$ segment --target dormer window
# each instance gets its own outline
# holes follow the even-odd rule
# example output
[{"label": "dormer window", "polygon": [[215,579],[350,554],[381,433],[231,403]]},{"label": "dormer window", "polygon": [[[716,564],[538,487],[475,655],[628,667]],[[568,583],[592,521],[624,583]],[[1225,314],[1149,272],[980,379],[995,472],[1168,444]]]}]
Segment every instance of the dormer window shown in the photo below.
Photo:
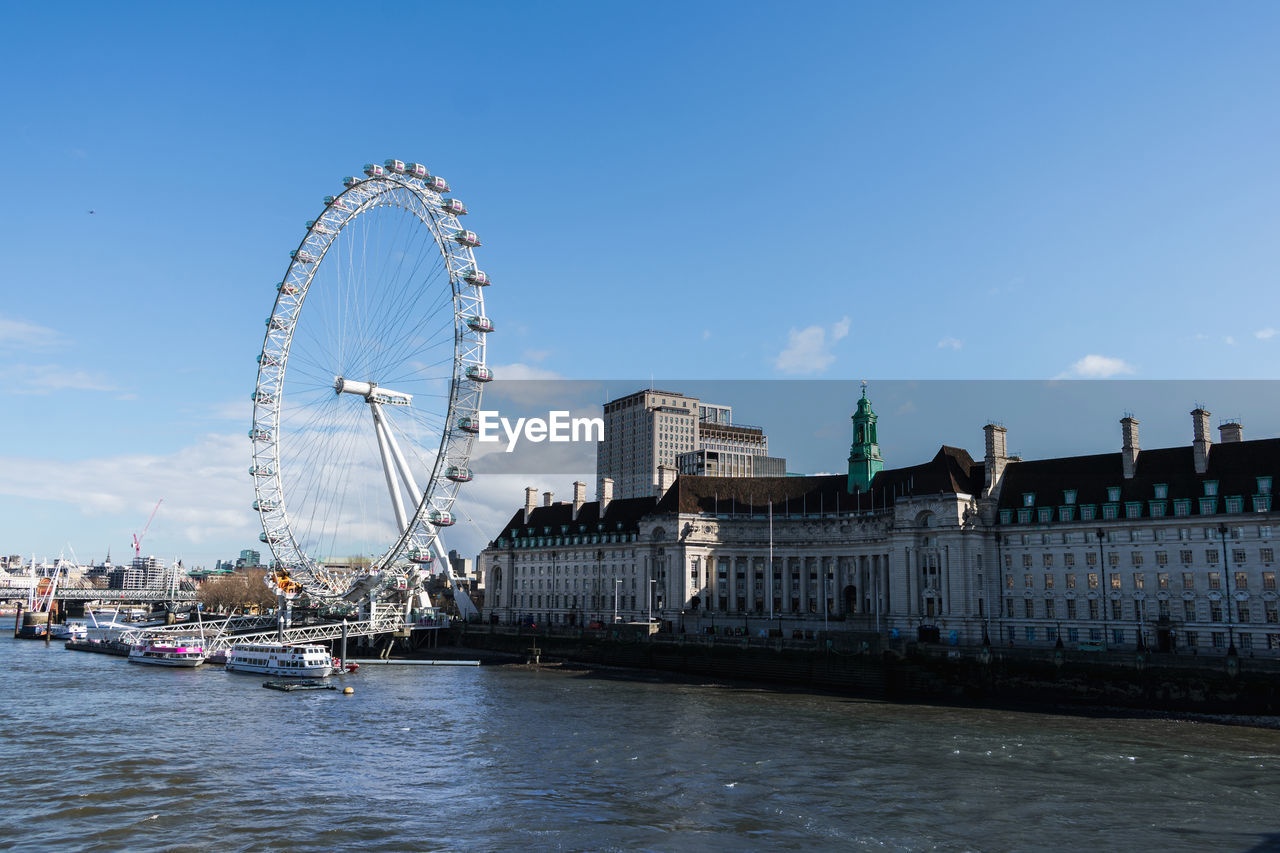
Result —
[{"label": "dormer window", "polygon": [[1064,490],[1064,505],[1076,505],[1077,492],[1076,490]]},{"label": "dormer window", "polygon": [[1165,500],[1168,496],[1168,488],[1167,484],[1159,483],[1154,485],[1154,498],[1158,500]]},{"label": "dormer window", "polygon": [[1024,507],[1033,507],[1035,504],[1035,493],[1023,493],[1022,498]]},{"label": "dormer window", "polygon": [[1259,495],[1270,495],[1272,486],[1272,477],[1268,476],[1261,476],[1256,478],[1257,482],[1257,490]]},{"label": "dormer window", "polygon": [[1218,494],[1218,481],[1214,480],[1208,480],[1204,482],[1204,496],[1209,497],[1216,497]]},{"label": "dormer window", "polygon": [[1111,502],[1116,502],[1120,500],[1121,488],[1118,486],[1109,486],[1107,489],[1107,500]]}]

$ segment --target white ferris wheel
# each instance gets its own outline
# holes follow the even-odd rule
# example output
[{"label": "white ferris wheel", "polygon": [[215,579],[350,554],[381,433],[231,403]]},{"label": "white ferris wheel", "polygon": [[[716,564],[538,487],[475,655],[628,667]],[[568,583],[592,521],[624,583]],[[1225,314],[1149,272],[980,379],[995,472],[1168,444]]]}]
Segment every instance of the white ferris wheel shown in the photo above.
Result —
[{"label": "white ferris wheel", "polygon": [[[439,532],[455,522],[454,503],[461,486],[473,478],[468,466],[483,387],[493,376],[485,364],[485,338],[493,327],[485,312],[483,292],[490,279],[477,266],[474,251],[481,241],[459,223],[467,208],[449,194],[449,183],[420,164],[387,159],[385,166],[367,164],[362,177],[344,178],[345,191],[326,198],[319,217],[306,223],[306,236],[292,253],[268,320],[253,399],[252,474],[264,541],[288,576],[311,596],[348,596],[368,578],[418,578],[434,563],[453,578]],[[333,570],[345,565],[368,566],[355,573]]]}]

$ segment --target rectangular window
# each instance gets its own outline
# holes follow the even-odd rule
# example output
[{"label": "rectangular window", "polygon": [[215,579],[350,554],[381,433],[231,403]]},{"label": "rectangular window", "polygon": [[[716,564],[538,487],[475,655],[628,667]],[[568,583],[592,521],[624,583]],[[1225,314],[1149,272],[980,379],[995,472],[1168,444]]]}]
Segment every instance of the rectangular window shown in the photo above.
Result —
[{"label": "rectangular window", "polygon": [[1264,563],[1269,563],[1273,562],[1273,549],[1269,547],[1260,548],[1259,553],[1259,560]]},{"label": "rectangular window", "polygon": [[1193,561],[1193,552],[1188,549],[1180,550],[1180,562],[1184,565],[1190,565]]},{"label": "rectangular window", "polygon": [[1093,589],[1097,589],[1099,585],[1099,577],[1097,573],[1089,573],[1087,577],[1088,588]]},{"label": "rectangular window", "polygon": [[1150,501],[1148,507],[1150,516],[1154,518],[1162,518],[1166,516],[1166,502],[1162,501]]},{"label": "rectangular window", "polygon": [[1112,629],[1112,641],[1113,645],[1121,645],[1124,641],[1124,631],[1121,629]]},{"label": "rectangular window", "polygon": [[1182,572],[1183,588],[1189,590],[1194,589],[1194,572]]},{"label": "rectangular window", "polygon": [[1222,606],[1220,601],[1210,601],[1210,621],[1217,622],[1221,622],[1223,619],[1223,613]]},{"label": "rectangular window", "polygon": [[1122,602],[1118,599],[1114,599],[1110,601],[1111,607],[1111,619],[1118,620],[1122,618]]},{"label": "rectangular window", "polygon": [[1119,565],[1119,553],[1113,551],[1108,554],[1108,565],[1114,567]]},{"label": "rectangular window", "polygon": [[1054,555],[1051,553],[1044,553],[1042,556],[1043,567],[1047,569],[1052,568],[1054,564]]},{"label": "rectangular window", "polygon": [[1036,629],[1033,627],[1026,627],[1025,630],[1025,638],[1027,642],[1034,642],[1036,638]]},{"label": "rectangular window", "polygon": [[1153,488],[1153,494],[1156,499],[1161,500],[1167,499],[1168,495],[1168,488],[1167,484],[1161,483],[1156,483]]},{"label": "rectangular window", "polygon": [[1135,572],[1133,575],[1133,585],[1136,590],[1140,590],[1144,589],[1145,578],[1145,574],[1141,572]]},{"label": "rectangular window", "polygon": [[1242,602],[1238,602],[1236,607],[1237,621],[1242,624],[1248,624],[1251,620],[1251,612],[1247,603]]},{"label": "rectangular window", "polygon": [[1214,480],[1206,480],[1204,483],[1204,495],[1207,497],[1216,497],[1218,494],[1218,481]]},{"label": "rectangular window", "polygon": [[1034,599],[1024,599],[1024,612],[1026,619],[1034,618]]},{"label": "rectangular window", "polygon": [[1116,590],[1121,590],[1121,581],[1119,573],[1109,573],[1109,581],[1111,589]]},{"label": "rectangular window", "polygon": [[1089,619],[1096,620],[1099,618],[1099,603],[1097,599],[1088,599],[1088,605]]},{"label": "rectangular window", "polygon": [[1022,505],[1025,507],[1035,507],[1035,493],[1023,493],[1022,498]]},{"label": "rectangular window", "polygon": [[1086,564],[1089,566],[1097,566],[1097,553],[1093,551],[1086,552]]},{"label": "rectangular window", "polygon": [[1024,568],[1031,568],[1033,564],[1033,559],[1032,554],[1028,553],[1024,553],[1022,556],[1022,564]]},{"label": "rectangular window", "polygon": [[1274,601],[1264,602],[1265,617],[1265,621],[1270,624],[1280,623],[1280,606]]},{"label": "rectangular window", "polygon": [[1268,476],[1260,476],[1256,478],[1258,495],[1270,495],[1272,488],[1272,477]]},{"label": "rectangular window", "polygon": [[1012,510],[1000,510],[999,515],[999,520],[1001,524],[1011,524],[1013,515]]},{"label": "rectangular window", "polygon": [[1033,589],[1033,584],[1034,576],[1031,574],[1024,574],[1024,587],[1027,589]]},{"label": "rectangular window", "polygon": [[1240,513],[1243,509],[1243,498],[1239,496],[1233,496],[1225,499],[1226,513]]},{"label": "rectangular window", "polygon": [[1055,601],[1052,599],[1045,599],[1045,618],[1052,619],[1056,618],[1056,612]]},{"label": "rectangular window", "polygon": [[1038,523],[1048,523],[1052,521],[1053,511],[1052,507],[1042,507],[1037,510]]},{"label": "rectangular window", "polygon": [[1212,644],[1214,648],[1224,648],[1226,644],[1226,636],[1224,632],[1212,632]]},{"label": "rectangular window", "polygon": [[1166,572],[1164,573],[1159,573],[1157,577],[1158,588],[1162,590],[1168,590],[1170,587],[1170,574]]},{"label": "rectangular window", "polygon": [[1077,607],[1075,598],[1066,600],[1067,618],[1073,620],[1077,618]]},{"label": "rectangular window", "polygon": [[1142,503],[1134,501],[1136,502],[1126,502],[1125,509],[1126,517],[1131,519],[1140,518],[1141,516]]},{"label": "rectangular window", "polygon": [[1143,565],[1144,558],[1142,552],[1131,552],[1131,565],[1138,566]]},{"label": "rectangular window", "polygon": [[1217,498],[1211,497],[1203,497],[1199,499],[1199,511],[1201,515],[1212,515],[1216,513]]},{"label": "rectangular window", "polygon": [[1205,556],[1206,562],[1211,565],[1216,565],[1218,562],[1219,553],[1217,549],[1206,549]]},{"label": "rectangular window", "polygon": [[1073,573],[1067,573],[1065,577],[1066,588],[1070,589],[1074,589],[1076,585],[1076,575]]},{"label": "rectangular window", "polygon": [[1243,590],[1248,588],[1248,573],[1243,571],[1238,571],[1234,573],[1235,588],[1238,590]]},{"label": "rectangular window", "polygon": [[1107,487],[1107,500],[1111,502],[1116,502],[1120,500],[1121,488],[1118,486]]},{"label": "rectangular window", "polygon": [[1074,520],[1074,516],[1075,506],[1061,506],[1059,509],[1059,520],[1065,522],[1070,522]]},{"label": "rectangular window", "polygon": [[1006,574],[1005,579],[1005,585],[1007,589],[1014,589],[1014,578],[1012,574]]},{"label": "rectangular window", "polygon": [[1186,517],[1190,515],[1190,511],[1191,501],[1187,499],[1180,499],[1173,502],[1175,517]]},{"label": "rectangular window", "polygon": [[1103,520],[1113,520],[1117,518],[1118,514],[1118,504],[1103,504]]},{"label": "rectangular window", "polygon": [[1014,600],[1010,598],[1005,600],[1006,604],[1006,614],[1008,618],[1014,618]]},{"label": "rectangular window", "polygon": [[[1064,504],[1073,505],[1076,503],[1077,490],[1064,490],[1063,494],[1064,496]],[[1261,494],[1261,488],[1259,490]]]},{"label": "rectangular window", "polygon": [[1246,551],[1242,548],[1232,550],[1232,561],[1235,563],[1243,563],[1246,559]]},{"label": "rectangular window", "polygon": [[1214,590],[1221,589],[1221,573],[1216,571],[1212,571],[1208,573],[1208,588]]},{"label": "rectangular window", "polygon": [[1074,567],[1075,563],[1075,555],[1072,553],[1065,553],[1063,561],[1065,567]]},{"label": "rectangular window", "polygon": [[1018,523],[1023,524],[1030,523],[1032,510],[1030,509],[1018,509]]},{"label": "rectangular window", "polygon": [[1096,517],[1096,511],[1095,506],[1090,504],[1091,505],[1080,505],[1081,521],[1093,521]]},{"label": "rectangular window", "polygon": [[1183,605],[1185,621],[1196,621],[1196,606],[1194,600],[1184,600]]},{"label": "rectangular window", "polygon": [[1012,568],[1012,555],[1007,553],[1003,555],[1004,565],[1006,569]]},{"label": "rectangular window", "polygon": [[1264,590],[1276,590],[1276,573],[1272,571],[1262,573],[1262,585]]},{"label": "rectangular window", "polygon": [[1198,632],[1194,631],[1189,631],[1185,633],[1185,641],[1187,646],[1193,648],[1198,647]]}]

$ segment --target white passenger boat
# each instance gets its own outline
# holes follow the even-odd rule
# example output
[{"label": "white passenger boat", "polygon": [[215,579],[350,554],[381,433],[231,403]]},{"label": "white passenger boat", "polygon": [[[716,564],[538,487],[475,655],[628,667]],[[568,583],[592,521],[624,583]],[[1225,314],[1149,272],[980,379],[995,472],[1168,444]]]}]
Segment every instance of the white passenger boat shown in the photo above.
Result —
[{"label": "white passenger boat", "polygon": [[53,625],[50,629],[50,635],[52,639],[58,639],[72,641],[83,641],[87,639],[87,635],[88,629],[86,624],[82,622],[68,622],[66,623]]},{"label": "white passenger boat", "polygon": [[195,638],[176,638],[172,639],[148,639],[133,645],[130,649],[128,660],[137,663],[175,667],[196,667],[201,665],[206,657],[202,642]]},{"label": "white passenger boat", "polygon": [[226,671],[269,675],[281,677],[312,678],[323,678],[333,673],[333,659],[322,645],[303,645],[293,646],[277,643],[246,643],[233,645],[227,655]]}]

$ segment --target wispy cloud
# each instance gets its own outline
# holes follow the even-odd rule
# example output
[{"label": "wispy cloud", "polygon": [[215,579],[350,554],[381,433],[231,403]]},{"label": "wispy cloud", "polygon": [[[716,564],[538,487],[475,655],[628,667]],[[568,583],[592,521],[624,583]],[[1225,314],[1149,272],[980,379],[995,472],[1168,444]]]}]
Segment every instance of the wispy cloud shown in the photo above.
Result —
[{"label": "wispy cloud", "polygon": [[1236,342],[1234,336],[1229,335],[1224,337],[1224,342],[1228,345],[1235,345]]},{"label": "wispy cloud", "polygon": [[1259,330],[1254,333],[1255,337],[1262,340],[1270,339],[1280,333],[1276,328],[1268,327],[1263,329]]},{"label": "wispy cloud", "polygon": [[1055,377],[1060,379],[1081,378],[1102,379],[1135,373],[1135,368],[1122,359],[1095,354],[1088,354],[1071,365],[1069,369]]},{"label": "wispy cloud", "polygon": [[939,348],[948,348],[959,351],[963,345],[963,341],[951,336],[946,336],[938,341],[937,346]]},{"label": "wispy cloud", "polygon": [[110,382],[105,376],[80,369],[66,368],[54,364],[34,365],[23,364],[6,368],[13,383],[11,393],[42,396],[65,390],[80,390],[109,392],[123,390]]},{"label": "wispy cloud", "polygon": [[831,345],[847,336],[851,326],[851,319],[846,316],[828,328],[818,325],[809,326],[803,329],[790,329],[788,336],[788,344],[775,359],[775,368],[782,372],[794,374],[819,373],[826,369],[836,359],[830,349]]},{"label": "wispy cloud", "polygon": [[0,347],[8,348],[37,349],[49,348],[62,342],[62,336],[54,329],[25,321],[0,316]]}]

